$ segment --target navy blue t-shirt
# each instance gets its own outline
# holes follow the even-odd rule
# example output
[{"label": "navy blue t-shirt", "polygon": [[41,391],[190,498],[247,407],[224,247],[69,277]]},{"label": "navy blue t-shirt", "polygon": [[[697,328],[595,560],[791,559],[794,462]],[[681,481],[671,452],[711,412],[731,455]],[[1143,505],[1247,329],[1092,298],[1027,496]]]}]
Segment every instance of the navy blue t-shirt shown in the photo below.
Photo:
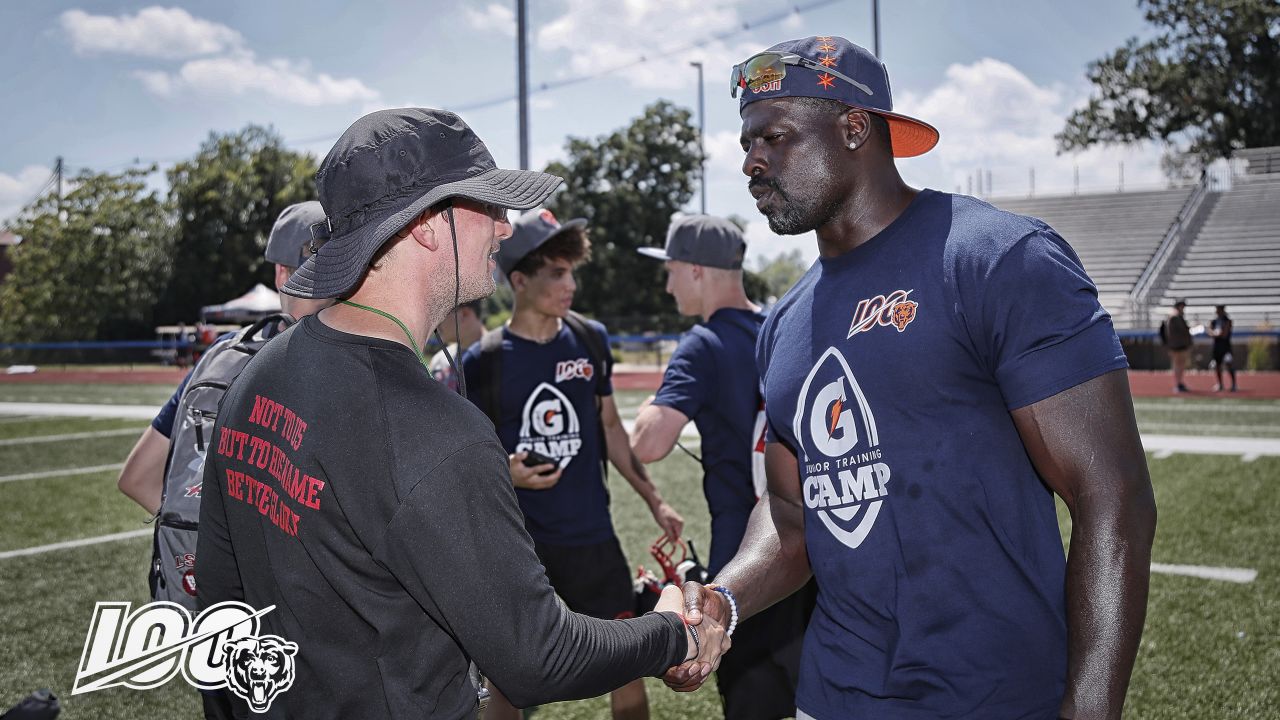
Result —
[{"label": "navy blue t-shirt", "polygon": [[1118,339],[1076,254],[1056,232],[1039,220],[1002,212],[974,198],[924,190],[895,222],[871,240],[838,258],[821,258],[769,314],[757,349],[771,436],[797,451],[809,557],[820,591],[817,606],[805,638],[797,700],[800,709],[820,720],[851,718],[1055,718],[1065,687],[1067,647],[1064,586],[1065,562],[1052,496],[1031,464],[1009,413],[1127,364]]},{"label": "navy blue t-shirt", "polygon": [[752,480],[751,456],[755,421],[759,403],[759,376],[752,358],[763,315],[749,310],[722,308],[682,337],[670,360],[653,404],[675,409],[692,419],[701,437],[701,456],[704,473],[703,487],[712,519],[712,535],[708,569],[713,577],[735,554],[745,533],[748,519],[757,499]]},{"label": "navy blue t-shirt", "polygon": [[151,422],[151,426],[165,437],[170,438],[179,403],[194,369],[193,367],[183,378],[179,385]]},{"label": "navy blue t-shirt", "polygon": [[[596,544],[610,540],[614,535],[610,514],[608,492],[604,483],[596,394],[612,395],[611,378],[597,378],[598,369],[592,364],[587,347],[564,322],[558,335],[548,343],[536,343],[503,329],[501,373],[501,421],[495,430],[509,454],[531,449],[557,460],[565,470],[557,484],[546,490],[515,489],[530,535],[539,543],[571,546]],[[462,366],[473,401],[480,401],[479,383],[487,380],[479,377],[480,343],[476,343],[463,355]],[[608,347],[605,326],[589,321]]]}]

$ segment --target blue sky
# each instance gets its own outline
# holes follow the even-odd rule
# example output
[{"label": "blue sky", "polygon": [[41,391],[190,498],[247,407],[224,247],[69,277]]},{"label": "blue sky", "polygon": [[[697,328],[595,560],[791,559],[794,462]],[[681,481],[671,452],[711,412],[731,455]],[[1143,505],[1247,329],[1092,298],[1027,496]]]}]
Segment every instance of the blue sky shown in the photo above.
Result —
[{"label": "blue sky", "polygon": [[[355,4],[335,0],[149,4],[83,0],[79,2],[7,2],[0,6],[0,94],[6,101],[0,116],[0,219],[10,216],[43,185],[58,154],[70,167],[119,170],[137,159],[165,164],[192,155],[210,131],[233,131],[250,122],[273,126],[292,147],[322,157],[339,134],[360,115],[378,108],[420,105],[457,109],[489,145],[500,165],[518,164],[515,101],[515,57],[514,0]],[[885,0],[880,4],[882,55],[890,70],[896,109],[934,123],[943,133],[939,147],[922,158],[899,161],[902,173],[913,185],[965,191],[978,168],[991,170],[993,195],[1026,195],[1033,167],[1037,193],[1070,191],[1077,167],[1082,189],[1115,190],[1123,161],[1125,187],[1160,183],[1159,147],[1105,148],[1057,157],[1052,138],[1071,109],[1087,99],[1086,65],[1135,35],[1149,34],[1135,3],[1118,1]],[[531,86],[625,66],[621,71],[532,96],[531,151],[534,168],[558,156],[566,136],[596,136],[624,125],[660,97],[695,109],[697,95],[694,59],[705,64],[709,212],[750,218],[751,257],[758,259],[795,247],[814,257],[813,237],[777,238],[756,213],[739,170],[737,103],[727,95],[729,65],[780,40],[811,35],[841,35],[870,48],[872,42],[870,0],[736,0],[529,0]]]}]

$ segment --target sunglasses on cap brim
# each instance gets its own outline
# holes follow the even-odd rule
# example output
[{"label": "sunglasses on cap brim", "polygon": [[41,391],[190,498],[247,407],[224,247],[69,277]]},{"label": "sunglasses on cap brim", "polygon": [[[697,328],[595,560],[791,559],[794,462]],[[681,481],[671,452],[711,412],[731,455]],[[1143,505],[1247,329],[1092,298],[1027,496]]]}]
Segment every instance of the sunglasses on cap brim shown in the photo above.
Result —
[{"label": "sunglasses on cap brim", "polygon": [[733,67],[731,74],[731,97],[736,98],[739,88],[746,88],[756,91],[773,82],[782,80],[786,75],[788,65],[804,67],[818,72],[827,73],[852,85],[867,95],[874,95],[873,91],[867,86],[833,69],[813,60],[792,53],[762,52]]}]

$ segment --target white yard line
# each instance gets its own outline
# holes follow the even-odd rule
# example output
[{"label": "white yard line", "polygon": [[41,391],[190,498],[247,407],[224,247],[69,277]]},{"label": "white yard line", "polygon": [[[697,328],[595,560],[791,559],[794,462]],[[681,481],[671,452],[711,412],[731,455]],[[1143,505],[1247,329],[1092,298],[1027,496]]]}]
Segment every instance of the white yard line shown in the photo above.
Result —
[{"label": "white yard line", "polygon": [[69,549],[117,541],[143,537],[152,535],[154,531],[149,528],[101,536],[81,539],[28,548],[0,552],[0,560],[16,557],[35,555],[58,550]]},{"label": "white yard line", "polygon": [[1274,425],[1268,425],[1257,427],[1221,424],[1209,424],[1182,422],[1140,422],[1138,426],[1149,433],[1178,432],[1193,428],[1201,432],[1221,437],[1268,437],[1267,432],[1274,439],[1280,439],[1275,435],[1280,428]]},{"label": "white yard line", "polygon": [[1236,455],[1250,461],[1263,456],[1280,456],[1280,439],[1198,436],[1160,435],[1145,434],[1141,437],[1145,450],[1153,453],[1157,459],[1164,459],[1175,453]]},{"label": "white yard line", "polygon": [[1243,584],[1253,582],[1258,574],[1257,570],[1246,568],[1214,567],[1206,566],[1151,563],[1152,572],[1216,580]]},{"label": "white yard line", "polygon": [[34,436],[0,439],[0,447],[9,446],[63,441],[129,435],[137,435],[141,433],[141,428],[121,428],[121,429],[60,434],[52,435]]},{"label": "white yard line", "polygon": [[[680,437],[685,438],[699,438],[700,435],[695,425],[691,421],[681,430]],[[628,433],[634,432],[635,419],[623,419],[623,424]]]},{"label": "white yard line", "polygon": [[1190,403],[1186,404],[1178,403],[1155,403],[1137,401],[1133,403],[1135,411],[1152,412],[1174,411],[1203,413],[1207,412],[1222,413],[1259,413],[1280,414],[1280,403],[1254,404],[1258,401],[1241,401],[1237,403]]},{"label": "white yard line", "polygon": [[20,414],[46,416],[89,417],[102,417],[152,420],[159,410],[159,406],[141,405],[116,405],[101,403],[39,403],[17,402],[0,402],[0,414]]},{"label": "white yard line", "polygon": [[119,470],[124,467],[123,463],[75,468],[68,468],[1,476],[0,483],[61,477],[67,477]]},{"label": "white yard line", "polygon": [[18,422],[27,422],[38,418],[32,415],[25,415],[7,416],[0,417],[0,424],[6,424]]},{"label": "white yard line", "polygon": [[[1280,439],[1144,434],[1142,438],[1144,447],[1158,457],[1165,457],[1176,452],[1196,454],[1220,454],[1235,455],[1251,459],[1264,456],[1280,456]],[[142,405],[12,403],[0,402],[0,414],[21,414],[55,416],[112,417],[152,419],[159,408]],[[691,422],[681,432],[682,437],[699,437],[696,429]],[[634,427],[634,420],[625,420],[624,424],[630,433]]]}]

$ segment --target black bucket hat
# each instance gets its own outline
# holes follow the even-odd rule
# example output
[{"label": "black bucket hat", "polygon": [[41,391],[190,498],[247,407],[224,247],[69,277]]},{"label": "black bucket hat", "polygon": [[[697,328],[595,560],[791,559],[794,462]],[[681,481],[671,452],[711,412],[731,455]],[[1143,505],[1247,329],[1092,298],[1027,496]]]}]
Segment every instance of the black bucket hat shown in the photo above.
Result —
[{"label": "black bucket hat", "polygon": [[344,296],[356,285],[379,248],[426,208],[454,197],[506,208],[523,210],[539,206],[563,180],[542,172],[498,168],[485,145],[456,113],[420,107],[378,111],[360,118],[341,136],[322,163],[316,177],[319,198],[327,219],[313,226],[315,252],[280,289],[287,294],[304,298],[328,298]]}]

